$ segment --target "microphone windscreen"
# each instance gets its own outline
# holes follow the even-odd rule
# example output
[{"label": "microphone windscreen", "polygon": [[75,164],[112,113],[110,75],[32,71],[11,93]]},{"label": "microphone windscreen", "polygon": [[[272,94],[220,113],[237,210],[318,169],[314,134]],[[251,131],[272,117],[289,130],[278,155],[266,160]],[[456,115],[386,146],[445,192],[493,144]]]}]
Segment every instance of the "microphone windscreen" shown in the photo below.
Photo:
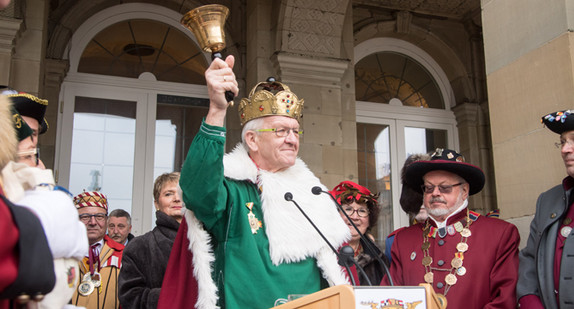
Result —
[{"label": "microphone windscreen", "polygon": [[284,196],[284,199],[287,201],[292,201],[293,197],[292,193],[288,192],[286,192]]},{"label": "microphone windscreen", "polygon": [[318,186],[314,186],[311,191],[313,191],[311,192],[315,195],[318,195],[322,193],[320,192],[324,191]]}]

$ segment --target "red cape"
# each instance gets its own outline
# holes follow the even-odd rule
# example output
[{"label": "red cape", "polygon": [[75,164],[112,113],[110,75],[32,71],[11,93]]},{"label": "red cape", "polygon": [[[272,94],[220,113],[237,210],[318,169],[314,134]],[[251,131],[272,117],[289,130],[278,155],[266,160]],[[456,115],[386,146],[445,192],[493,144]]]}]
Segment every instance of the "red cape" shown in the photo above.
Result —
[{"label": "red cape", "polygon": [[157,309],[188,308],[194,308],[198,297],[198,284],[193,274],[193,255],[189,249],[190,242],[187,236],[188,230],[188,225],[184,216],[180,225],[170,256],[164,277]]}]

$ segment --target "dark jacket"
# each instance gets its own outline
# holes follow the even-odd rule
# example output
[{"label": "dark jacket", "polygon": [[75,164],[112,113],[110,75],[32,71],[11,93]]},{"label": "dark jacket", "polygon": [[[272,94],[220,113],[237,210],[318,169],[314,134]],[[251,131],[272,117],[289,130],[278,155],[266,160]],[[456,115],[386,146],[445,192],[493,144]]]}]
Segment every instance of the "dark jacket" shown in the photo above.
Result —
[{"label": "dark jacket", "polygon": [[136,237],[130,241],[124,250],[121,270],[119,277],[119,296],[120,304],[123,309],[136,308],[156,308],[158,303],[160,293],[163,279],[170,255],[171,250],[180,224],[173,218],[160,211],[156,211],[156,227],[151,231],[141,236]]},{"label": "dark jacket", "polygon": [[[381,264],[375,255],[369,254],[370,252],[363,240],[361,238],[360,242],[363,249],[361,253],[357,255],[356,260],[358,264],[362,267],[370,281],[373,286],[378,286],[385,274],[384,266],[388,266],[388,262],[382,251],[376,244],[375,242],[370,242],[372,248],[385,264],[386,265]],[[359,272],[358,274],[359,276],[360,285],[368,285],[368,282],[365,280],[363,275]]]},{"label": "dark jacket", "polygon": [[574,190],[564,191],[563,185],[558,185],[540,195],[537,201],[535,215],[530,226],[530,232],[526,247],[519,254],[520,259],[519,274],[517,286],[517,299],[530,294],[538,296],[546,308],[550,309],[563,308],[571,308],[574,301],[574,287],[571,282],[574,275],[574,229],[568,236],[563,248],[559,282],[559,304],[556,299],[553,271],[556,240],[563,219],[568,210],[568,206],[572,201]]}]

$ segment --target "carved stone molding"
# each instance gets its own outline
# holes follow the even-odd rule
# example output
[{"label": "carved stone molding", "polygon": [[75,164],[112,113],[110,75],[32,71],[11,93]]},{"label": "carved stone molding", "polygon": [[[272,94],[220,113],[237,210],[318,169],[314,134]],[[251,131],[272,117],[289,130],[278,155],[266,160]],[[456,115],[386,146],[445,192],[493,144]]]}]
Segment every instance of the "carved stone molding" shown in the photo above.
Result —
[{"label": "carved stone molding", "polygon": [[397,13],[396,28],[397,33],[401,33],[408,34],[410,31],[410,27],[412,20],[412,15],[410,12],[406,11],[401,11]]},{"label": "carved stone molding", "polygon": [[11,54],[15,45],[15,41],[18,35],[23,21],[21,19],[3,18],[0,22],[0,53],[4,53]]},{"label": "carved stone molding", "polygon": [[283,53],[273,54],[271,59],[276,70],[280,76],[280,80],[286,83],[311,84],[322,87],[327,87],[340,88],[343,75],[349,66],[349,61],[340,59],[332,59],[309,57],[303,57],[297,54]]},{"label": "carved stone molding", "polygon": [[307,1],[296,0],[292,1],[284,1],[282,5],[285,5],[284,11],[283,22],[280,26],[283,45],[281,50],[291,52],[318,55],[337,57],[340,50],[342,31],[348,0],[337,0]]},{"label": "carved stone molding", "polygon": [[69,68],[69,62],[70,61],[66,60],[46,59],[45,64],[45,86],[50,87],[59,88],[62,83]]}]

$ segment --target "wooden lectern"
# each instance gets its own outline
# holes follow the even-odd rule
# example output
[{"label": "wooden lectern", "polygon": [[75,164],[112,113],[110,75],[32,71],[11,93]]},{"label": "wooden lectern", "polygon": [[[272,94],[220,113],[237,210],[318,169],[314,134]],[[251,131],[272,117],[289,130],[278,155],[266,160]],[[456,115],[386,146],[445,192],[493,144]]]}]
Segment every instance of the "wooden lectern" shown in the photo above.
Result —
[{"label": "wooden lectern", "polygon": [[[417,287],[353,287],[350,285],[340,285],[331,287],[286,303],[272,308],[274,309],[337,309],[386,308],[425,309],[445,309],[446,305],[441,302],[430,285],[425,283]],[[369,293],[381,294],[381,298],[387,298],[388,303],[381,302],[368,304],[363,303],[361,307],[357,306],[357,301],[354,294],[360,289],[369,290]],[[426,299],[426,306],[419,306],[419,302],[406,302],[396,299],[388,299],[390,295],[398,294],[397,291],[409,294],[409,290],[416,291]]]}]

